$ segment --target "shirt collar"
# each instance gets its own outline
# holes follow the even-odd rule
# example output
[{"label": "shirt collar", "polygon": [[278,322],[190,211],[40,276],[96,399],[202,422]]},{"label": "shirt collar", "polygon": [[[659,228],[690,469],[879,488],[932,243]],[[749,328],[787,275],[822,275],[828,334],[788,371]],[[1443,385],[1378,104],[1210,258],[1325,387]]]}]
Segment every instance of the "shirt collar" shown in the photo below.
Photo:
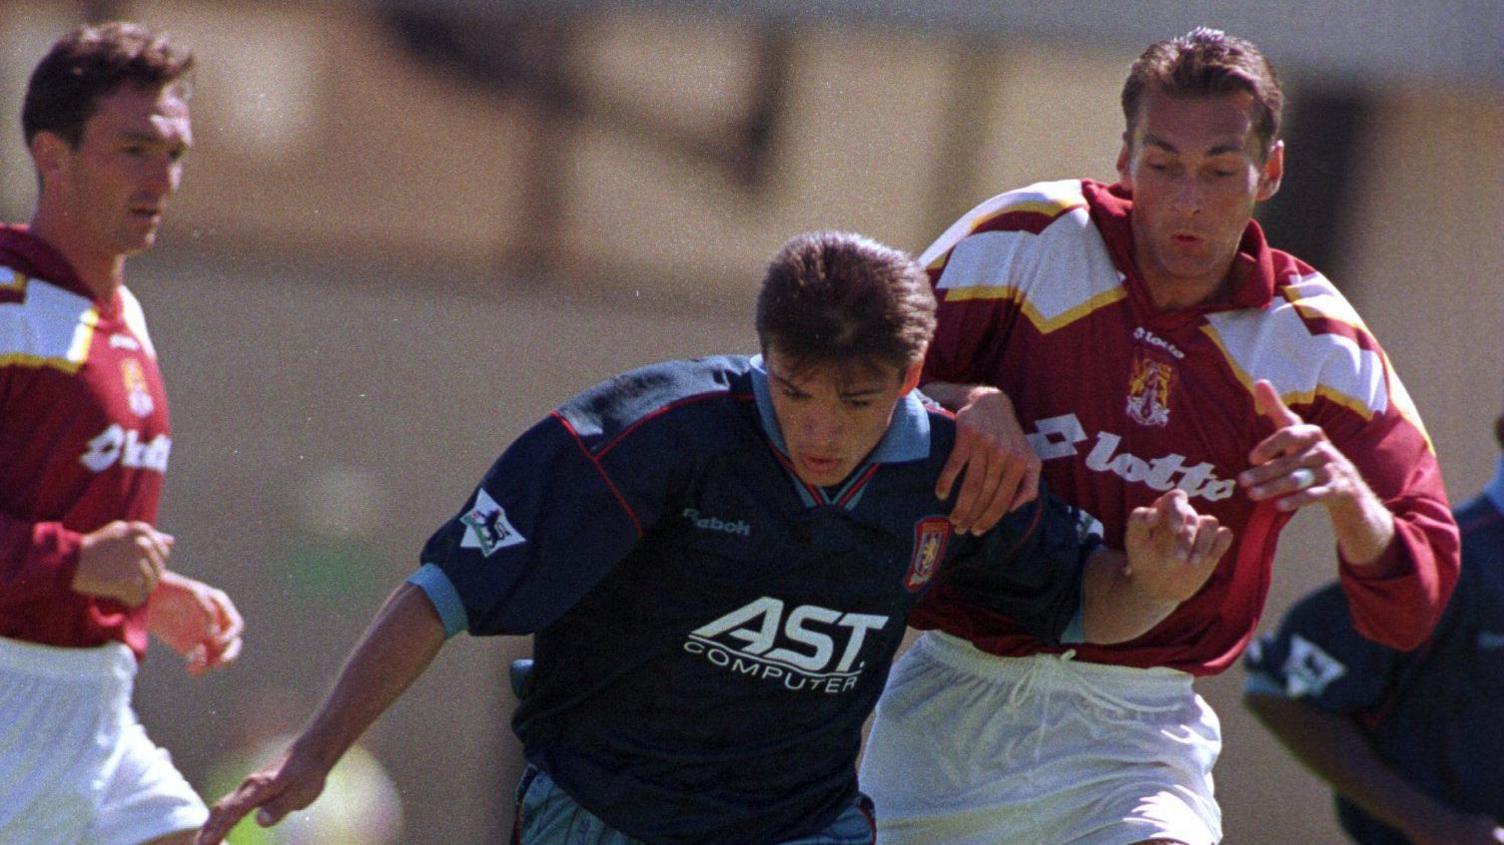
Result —
[{"label": "shirt collar", "polygon": [[[1132,280],[1132,285],[1139,286],[1143,284],[1135,262],[1131,215],[1133,205],[1131,193],[1120,183],[1109,186],[1090,180],[1083,180],[1082,186],[1090,214],[1108,247],[1117,268]],[[1271,301],[1276,285],[1276,276],[1272,251],[1259,224],[1251,219],[1241,238],[1231,271],[1235,281],[1229,302],[1210,306],[1201,310],[1221,310],[1229,308],[1263,308]]]},{"label": "shirt collar", "polygon": [[[890,463],[919,460],[928,457],[930,452],[930,423],[928,411],[917,390],[911,391],[897,403],[887,431],[865,463]],[[758,355],[751,359],[751,381],[762,427],[775,447],[786,455],[787,451],[773,408],[768,378],[762,356]]]}]

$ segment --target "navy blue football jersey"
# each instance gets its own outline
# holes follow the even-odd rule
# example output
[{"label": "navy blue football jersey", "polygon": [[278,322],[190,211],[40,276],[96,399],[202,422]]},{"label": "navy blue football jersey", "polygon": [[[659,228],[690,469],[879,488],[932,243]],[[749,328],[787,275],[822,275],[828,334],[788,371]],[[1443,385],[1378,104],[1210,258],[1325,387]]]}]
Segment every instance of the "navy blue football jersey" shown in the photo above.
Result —
[{"label": "navy blue football jersey", "polygon": [[[1504,718],[1504,514],[1484,495],[1455,510],[1462,541],[1461,576],[1444,615],[1429,641],[1412,652],[1397,652],[1358,635],[1338,584],[1331,584],[1302,599],[1288,612],[1277,634],[1262,636],[1246,654],[1247,691],[1304,699],[1321,710],[1355,716],[1379,756],[1412,785],[1455,808],[1504,820],[1504,731],[1499,727]],[[1359,845],[1409,845],[1406,837],[1337,796],[1338,817],[1344,829]]]},{"label": "navy blue football jersey", "polygon": [[623,374],[581,394],[523,435],[498,459],[461,511],[429,540],[413,580],[432,598],[451,634],[536,634],[531,688],[512,719],[528,758],[585,807],[622,832],[655,843],[770,843],[823,829],[854,797],[861,728],[881,692],[911,607],[929,585],[946,576],[1052,641],[1078,636],[1083,562],[1098,541],[1085,528],[1091,520],[1050,497],[1013,514],[983,538],[954,537],[933,487],[954,439],[954,420],[913,393],[899,402],[887,434],[864,464],[838,490],[805,485],[790,471],[759,359],[722,357],[660,364]]}]

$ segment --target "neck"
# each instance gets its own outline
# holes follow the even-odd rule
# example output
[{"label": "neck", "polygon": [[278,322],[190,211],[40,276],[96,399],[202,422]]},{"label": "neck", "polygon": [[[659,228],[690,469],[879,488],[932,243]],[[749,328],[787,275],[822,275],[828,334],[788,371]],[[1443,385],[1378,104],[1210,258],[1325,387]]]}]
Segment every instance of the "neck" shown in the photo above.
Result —
[{"label": "neck", "polygon": [[1188,278],[1172,276],[1154,269],[1149,257],[1140,250],[1136,250],[1135,261],[1144,279],[1151,301],[1157,310],[1166,311],[1200,307],[1225,302],[1230,298],[1232,287],[1231,272],[1234,258],[1230,257],[1214,276],[1203,278]]},{"label": "neck", "polygon": [[102,253],[90,247],[79,235],[76,227],[69,225],[66,214],[51,211],[40,204],[28,225],[30,233],[44,241],[66,259],[79,279],[90,291],[96,300],[107,303],[112,300],[117,290],[123,283],[125,256],[121,254]]}]

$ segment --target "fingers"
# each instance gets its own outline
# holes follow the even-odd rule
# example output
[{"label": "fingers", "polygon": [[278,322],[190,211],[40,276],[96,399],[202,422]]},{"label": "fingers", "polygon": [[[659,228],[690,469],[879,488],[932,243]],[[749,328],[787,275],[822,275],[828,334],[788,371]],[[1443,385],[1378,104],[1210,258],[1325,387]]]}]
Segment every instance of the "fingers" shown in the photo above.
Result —
[{"label": "fingers", "polygon": [[1221,526],[1218,520],[1210,516],[1198,516],[1194,540],[1187,561],[1193,568],[1209,564],[1214,566],[1230,548],[1233,534],[1231,530]]},{"label": "fingers", "polygon": [[[235,791],[217,801],[210,810],[209,818],[201,829],[195,845],[217,845],[245,815],[275,796],[281,787],[275,778],[263,773],[250,775]],[[258,821],[265,826],[270,822],[263,822],[258,816]]]},{"label": "fingers", "polygon": [[951,514],[951,522],[958,533],[967,533],[972,531],[996,494],[1002,477],[1002,469],[999,456],[989,450],[984,443],[973,441],[973,446]]},{"label": "fingers", "polygon": [[[234,662],[241,650],[241,638],[244,628],[244,621],[227,595],[221,590],[209,588],[206,595],[210,603],[213,619],[211,630],[211,639],[205,644],[204,659],[201,672]],[[190,659],[190,673],[194,672]]]},{"label": "fingers", "polygon": [[1254,383],[1255,410],[1273,422],[1278,429],[1300,424],[1303,420],[1287,407],[1269,380],[1261,379]]},{"label": "fingers", "polygon": [[974,435],[969,428],[957,427],[956,440],[937,480],[935,491],[936,498],[943,501],[949,498],[955,481],[971,459],[972,446],[974,442]]}]

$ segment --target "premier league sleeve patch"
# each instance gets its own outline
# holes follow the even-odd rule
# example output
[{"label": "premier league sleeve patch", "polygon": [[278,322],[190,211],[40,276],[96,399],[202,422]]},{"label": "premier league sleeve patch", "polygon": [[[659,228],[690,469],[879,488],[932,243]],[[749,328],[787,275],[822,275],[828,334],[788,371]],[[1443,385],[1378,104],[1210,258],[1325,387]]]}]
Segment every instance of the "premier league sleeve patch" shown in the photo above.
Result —
[{"label": "premier league sleeve patch", "polygon": [[482,488],[478,488],[474,507],[458,519],[466,527],[465,534],[460,543],[460,547],[479,549],[484,557],[489,557],[500,549],[525,543],[527,539],[510,524],[503,508]]},{"label": "premier league sleeve patch", "polygon": [[1299,635],[1292,635],[1290,642],[1289,654],[1282,668],[1286,678],[1286,693],[1293,698],[1308,696],[1320,696],[1330,684],[1347,673],[1347,667],[1339,660],[1309,640]]}]

